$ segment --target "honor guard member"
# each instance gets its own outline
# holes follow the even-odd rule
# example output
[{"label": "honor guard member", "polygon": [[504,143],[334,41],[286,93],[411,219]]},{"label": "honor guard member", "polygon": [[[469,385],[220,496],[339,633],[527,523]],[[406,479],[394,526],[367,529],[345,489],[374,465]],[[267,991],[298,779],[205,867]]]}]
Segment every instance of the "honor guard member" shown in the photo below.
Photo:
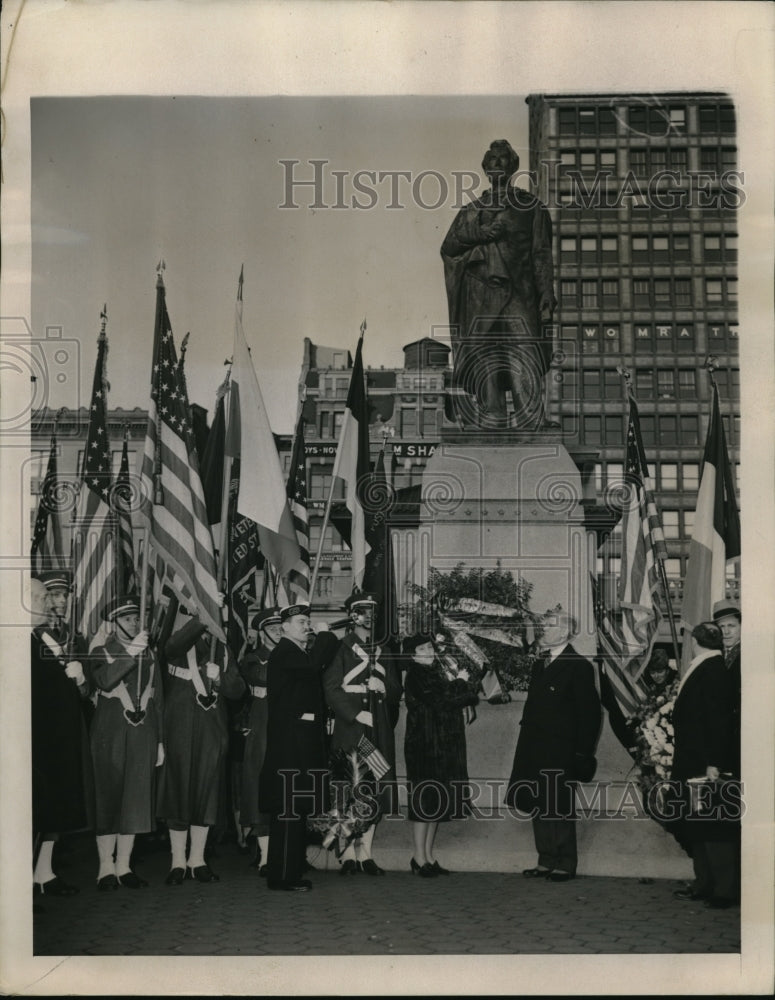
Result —
[{"label": "honor guard member", "polygon": [[729,684],[729,694],[732,717],[732,750],[733,754],[732,769],[734,775],[740,778],[741,704],[741,610],[738,602],[731,600],[723,600],[715,603],[713,609],[713,620],[721,630],[723,642],[723,652]]},{"label": "honor guard member", "polygon": [[[378,791],[382,811],[392,811],[395,804],[395,755],[394,728],[397,721],[401,694],[400,675],[392,656],[373,642],[374,617],[378,603],[373,594],[364,592],[351,595],[344,604],[351,617],[353,630],[344,637],[331,665],[324,675],[326,701],[335,716],[330,751],[353,750],[364,736],[378,749],[391,768],[378,783]],[[340,875],[352,875],[362,872],[374,876],[384,875],[384,870],[370,857],[376,822],[360,837],[351,842],[343,853]]]},{"label": "honor guard member", "polygon": [[261,876],[266,876],[269,840],[269,813],[262,807],[259,796],[259,780],[266,753],[268,713],[267,688],[268,659],[282,637],[281,621],[279,608],[269,608],[254,616],[251,625],[256,634],[256,648],[248,650],[239,665],[240,672],[246,684],[250,698],[246,740],[243,760],[240,802],[240,825],[258,839],[256,857],[252,864],[258,868]]},{"label": "honor guard member", "polygon": [[321,675],[339,641],[329,632],[319,632],[310,647],[312,635],[309,604],[297,604],[280,610],[282,636],[269,657],[267,676],[268,723],[266,753],[260,779],[259,791],[262,807],[270,811],[270,830],[267,867],[267,886],[273,890],[310,891],[312,882],[301,877],[306,866],[306,817],[327,809],[326,773],[327,769],[325,722],[326,714]]},{"label": "honor guard member", "polygon": [[155,829],[155,769],[163,762],[162,723],[162,689],[155,656],[149,647],[148,634],[142,627],[139,601],[135,595],[125,595],[110,602],[103,616],[113,629],[102,644],[95,646],[91,653],[91,673],[98,695],[91,731],[91,746],[96,796],[96,834],[99,863],[97,886],[100,891],[116,890],[120,886],[136,890],[148,884],[129,867],[136,834],[146,833]]},{"label": "honor guard member", "polygon": [[34,893],[44,895],[71,896],[79,890],[56,876],[52,867],[54,845],[61,833],[82,829],[87,825],[84,772],[84,752],[85,732],[80,703],[88,690],[82,662],[68,653],[61,643],[61,636],[51,621],[51,595],[41,580],[32,578],[30,592],[32,621],[31,648],[32,807],[36,852],[33,880]]},{"label": "honor guard member", "polygon": [[171,848],[171,867],[165,881],[167,885],[179,885],[188,877],[204,884],[220,880],[205,861],[204,854],[209,828],[216,824],[228,746],[228,713],[224,698],[239,698],[244,691],[244,684],[230,651],[222,642],[214,643],[193,606],[183,609],[174,598],[170,604],[167,621],[174,622],[172,635],[168,626],[163,627],[161,640],[166,667],[164,727],[166,732],[165,757],[159,782],[158,815],[168,825]]}]

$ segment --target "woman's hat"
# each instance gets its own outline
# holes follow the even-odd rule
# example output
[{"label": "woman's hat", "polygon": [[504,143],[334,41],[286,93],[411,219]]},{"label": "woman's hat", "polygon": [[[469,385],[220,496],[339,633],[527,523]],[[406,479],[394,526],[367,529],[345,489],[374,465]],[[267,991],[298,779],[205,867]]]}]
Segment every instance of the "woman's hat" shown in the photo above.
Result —
[{"label": "woman's hat", "polygon": [[433,644],[433,639],[430,634],[422,633],[418,633],[406,638],[403,643],[403,652],[408,655],[413,655],[418,647],[428,644]]}]

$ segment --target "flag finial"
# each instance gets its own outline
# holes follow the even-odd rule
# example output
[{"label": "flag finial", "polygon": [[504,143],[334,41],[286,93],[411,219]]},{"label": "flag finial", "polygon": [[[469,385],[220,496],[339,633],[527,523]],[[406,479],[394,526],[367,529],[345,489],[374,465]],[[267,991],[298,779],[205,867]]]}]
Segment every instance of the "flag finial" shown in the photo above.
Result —
[{"label": "flag finial", "polygon": [[163,271],[166,270],[166,265],[164,259],[160,259],[156,269],[157,275],[157,287],[163,287],[164,283],[163,278]]},{"label": "flag finial", "polygon": [[367,328],[367,326],[366,317],[364,317],[360,327],[360,332],[361,338],[363,337]]},{"label": "flag finial", "polygon": [[238,281],[238,291],[237,298],[240,303],[243,299],[244,268],[244,262],[241,266],[240,274]]}]

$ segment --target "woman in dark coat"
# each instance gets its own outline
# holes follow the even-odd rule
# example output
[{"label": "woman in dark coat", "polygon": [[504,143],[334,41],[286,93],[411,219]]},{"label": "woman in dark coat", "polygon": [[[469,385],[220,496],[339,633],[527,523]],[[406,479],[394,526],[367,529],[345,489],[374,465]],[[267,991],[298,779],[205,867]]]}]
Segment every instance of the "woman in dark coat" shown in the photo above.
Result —
[{"label": "woman in dark coat", "polygon": [[468,780],[465,729],[463,710],[465,706],[477,704],[478,698],[466,670],[459,670],[454,674],[440,663],[430,635],[418,634],[404,641],[404,652],[412,656],[404,684],[407,712],[404,748],[408,787],[408,814],[413,826],[414,855],[411,861],[411,870],[424,878],[447,873],[434,858],[434,843],[439,822],[459,817]]}]

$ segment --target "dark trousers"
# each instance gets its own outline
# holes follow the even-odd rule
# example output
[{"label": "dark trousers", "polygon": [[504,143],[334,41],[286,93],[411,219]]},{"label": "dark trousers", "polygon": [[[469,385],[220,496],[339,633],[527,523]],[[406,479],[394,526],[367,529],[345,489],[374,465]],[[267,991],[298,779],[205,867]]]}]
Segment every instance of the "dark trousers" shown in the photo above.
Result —
[{"label": "dark trousers", "polygon": [[575,874],[577,865],[576,831],[574,819],[552,819],[534,818],[532,821],[539,866]]},{"label": "dark trousers", "polygon": [[697,841],[692,844],[692,857],[695,876],[695,891],[704,895],[729,900],[738,900],[740,895],[739,852],[737,843],[733,840],[721,840],[719,841]]},{"label": "dark trousers", "polygon": [[306,819],[304,815],[286,819],[272,814],[269,826],[269,844],[267,866],[267,881],[272,882],[296,882],[301,879],[306,855]]}]

